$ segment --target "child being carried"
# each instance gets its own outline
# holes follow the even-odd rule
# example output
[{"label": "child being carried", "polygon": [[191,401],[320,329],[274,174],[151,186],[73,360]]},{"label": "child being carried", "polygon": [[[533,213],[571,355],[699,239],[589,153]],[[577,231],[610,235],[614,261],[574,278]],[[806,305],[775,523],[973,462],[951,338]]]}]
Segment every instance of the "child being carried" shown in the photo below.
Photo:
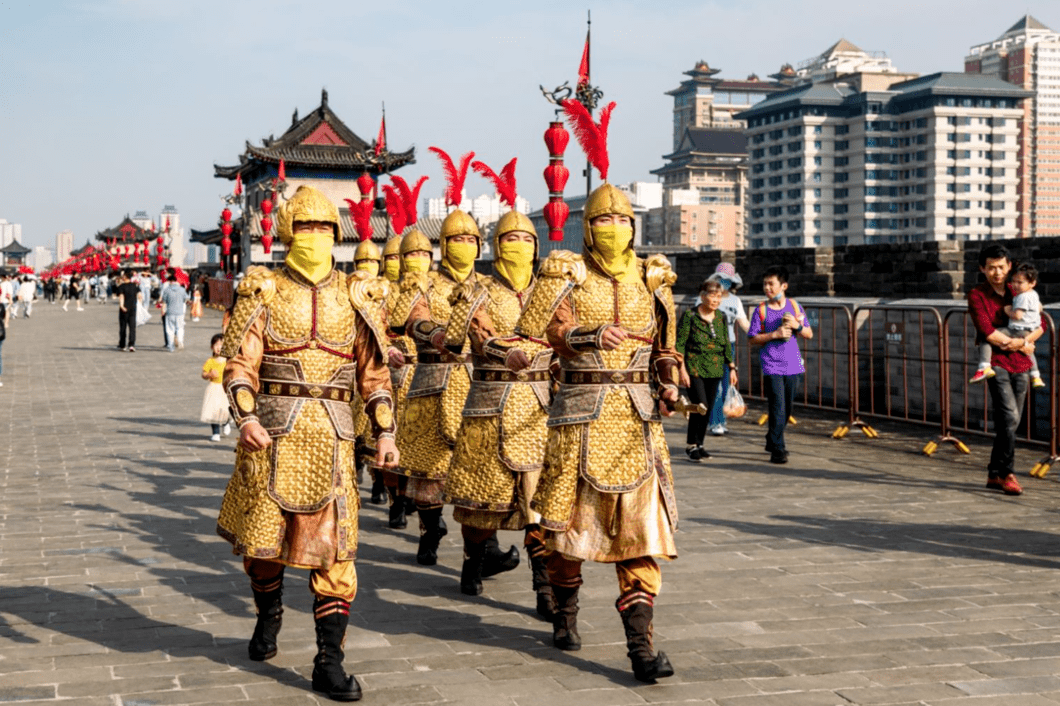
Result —
[{"label": "child being carried", "polygon": [[[1008,283],[1013,295],[1012,306],[1004,306],[1004,312],[1009,318],[1008,326],[996,330],[1009,337],[1024,338],[1041,327],[1041,305],[1039,297],[1035,290],[1038,278],[1037,270],[1031,263],[1021,263],[1013,269]],[[979,347],[979,368],[969,381],[974,383],[996,376],[990,364],[992,351],[990,343],[984,342]],[[1046,387],[1040,373],[1035,356],[1029,355],[1033,367],[1030,373],[1031,383],[1034,388]]]}]

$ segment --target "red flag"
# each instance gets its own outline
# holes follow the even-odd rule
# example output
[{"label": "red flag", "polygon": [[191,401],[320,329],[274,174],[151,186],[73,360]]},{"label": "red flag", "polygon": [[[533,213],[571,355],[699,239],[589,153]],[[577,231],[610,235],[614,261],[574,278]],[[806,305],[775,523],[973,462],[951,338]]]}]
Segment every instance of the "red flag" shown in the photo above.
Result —
[{"label": "red flag", "polygon": [[578,86],[587,85],[590,83],[590,35],[588,31],[578,72],[579,76],[578,81]]},{"label": "red flag", "polygon": [[386,142],[385,111],[382,117],[381,124],[375,148],[375,156],[379,156],[385,148]]}]

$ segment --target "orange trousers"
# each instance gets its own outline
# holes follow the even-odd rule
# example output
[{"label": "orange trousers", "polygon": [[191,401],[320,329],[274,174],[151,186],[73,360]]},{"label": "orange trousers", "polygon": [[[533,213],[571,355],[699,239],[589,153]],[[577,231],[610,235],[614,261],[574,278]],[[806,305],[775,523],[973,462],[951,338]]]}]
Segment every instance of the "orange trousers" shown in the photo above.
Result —
[{"label": "orange trousers", "polygon": [[[660,567],[653,557],[639,557],[614,563],[621,595],[637,590],[641,590],[655,596],[660,592],[662,580]],[[545,554],[550,583],[556,586],[572,588],[579,586],[583,583],[581,572],[582,560],[569,557],[558,552],[552,551]]]},{"label": "orange trousers", "polygon": [[[357,578],[354,561],[340,561],[335,563],[328,569],[312,569],[309,584],[311,592],[318,597],[334,597],[353,602],[357,591]],[[262,585],[269,583],[281,575],[285,568],[284,564],[273,560],[244,557],[244,570],[253,582]]]}]

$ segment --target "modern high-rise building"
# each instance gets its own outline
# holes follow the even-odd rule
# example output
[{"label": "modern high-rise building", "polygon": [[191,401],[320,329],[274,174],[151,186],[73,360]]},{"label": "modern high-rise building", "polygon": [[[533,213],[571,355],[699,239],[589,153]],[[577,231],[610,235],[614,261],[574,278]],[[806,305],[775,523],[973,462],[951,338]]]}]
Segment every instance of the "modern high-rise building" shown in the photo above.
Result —
[{"label": "modern high-rise building", "polygon": [[52,251],[48,248],[41,246],[35,246],[30,254],[27,258],[27,264],[38,272],[50,266],[53,262]]},{"label": "modern high-rise building", "polygon": [[891,84],[880,71],[835,77],[824,82],[803,84],[773,95],[735,117],[746,120],[749,157],[749,248],[1012,238],[1017,234],[1017,123],[1023,114],[1021,103],[1031,92],[992,77],[943,72],[908,80],[894,72]]},{"label": "modern high-rise building", "polygon": [[22,242],[21,224],[15,223],[10,223],[5,219],[0,219],[0,247],[4,247],[15,241]]},{"label": "modern high-rise building", "polygon": [[69,258],[74,246],[74,235],[72,230],[65,230],[56,234],[55,259],[57,263],[63,262]]},{"label": "modern high-rise building", "polygon": [[1060,35],[1029,15],[1025,15],[996,40],[971,47],[965,59],[965,72],[997,77],[1032,92],[1030,99],[1023,103],[1019,124],[1018,143],[1020,151],[1017,192],[1017,220],[1020,237],[1060,236]]}]

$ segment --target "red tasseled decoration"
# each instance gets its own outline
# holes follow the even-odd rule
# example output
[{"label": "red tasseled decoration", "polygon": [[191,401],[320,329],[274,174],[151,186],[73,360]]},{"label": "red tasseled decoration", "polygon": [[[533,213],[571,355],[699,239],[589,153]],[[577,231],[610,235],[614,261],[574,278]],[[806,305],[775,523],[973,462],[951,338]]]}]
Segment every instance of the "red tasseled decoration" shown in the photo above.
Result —
[{"label": "red tasseled decoration", "polygon": [[484,163],[480,161],[472,162],[472,168],[481,175],[493,183],[502,202],[506,203],[511,209],[515,211],[516,192],[515,169],[517,158],[513,159],[503,167],[499,175]]},{"label": "red tasseled decoration", "polygon": [[583,105],[574,99],[565,99],[562,104],[567,119],[575,136],[590,162],[598,171],[602,180],[606,181],[609,165],[609,160],[607,146],[607,134],[611,112],[615,106],[615,102],[611,102],[601,110],[599,124],[595,123],[589,113]]},{"label": "red tasseled decoration", "polygon": [[446,199],[447,205],[459,208],[461,201],[461,195],[469,166],[474,156],[473,151],[462,156],[459,171],[448,154],[439,148],[431,146],[428,149],[438,155],[442,163],[447,182]]},{"label": "red tasseled decoration", "polygon": [[391,185],[384,185],[381,187],[385,195],[386,207],[394,230],[397,235],[402,235],[407,225],[406,213],[402,199],[396,190]]},{"label": "red tasseled decoration", "polygon": [[397,191],[400,195],[406,215],[406,226],[410,226],[415,225],[418,219],[418,212],[417,205],[420,191],[424,182],[428,180],[428,176],[421,176],[417,181],[414,187],[410,189],[406,181],[401,176],[391,176],[392,183],[397,187]]},{"label": "red tasseled decoration", "polygon": [[362,242],[370,239],[373,233],[373,229],[370,221],[373,205],[372,201],[365,200],[356,202],[350,199],[344,199],[348,205],[353,223],[360,240]]}]

